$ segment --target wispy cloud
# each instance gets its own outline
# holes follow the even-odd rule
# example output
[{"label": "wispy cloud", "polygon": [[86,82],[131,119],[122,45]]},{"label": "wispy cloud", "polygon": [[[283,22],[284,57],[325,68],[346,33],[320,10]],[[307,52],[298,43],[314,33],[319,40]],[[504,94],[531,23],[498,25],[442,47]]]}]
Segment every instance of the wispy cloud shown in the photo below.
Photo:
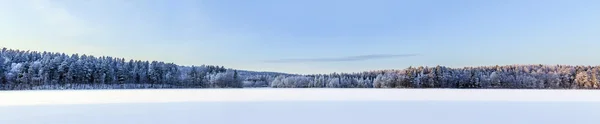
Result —
[{"label": "wispy cloud", "polygon": [[308,62],[335,62],[354,61],[359,61],[376,59],[395,58],[396,58],[416,56],[419,54],[373,54],[369,55],[351,56],[350,56],[335,58],[314,58],[294,59],[289,59],[269,60],[264,62],[271,63],[289,63]]}]

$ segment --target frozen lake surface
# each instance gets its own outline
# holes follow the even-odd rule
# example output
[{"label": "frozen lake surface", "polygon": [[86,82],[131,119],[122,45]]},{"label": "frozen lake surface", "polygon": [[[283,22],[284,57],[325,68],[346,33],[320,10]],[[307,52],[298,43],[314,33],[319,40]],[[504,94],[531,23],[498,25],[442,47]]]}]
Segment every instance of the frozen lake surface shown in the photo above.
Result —
[{"label": "frozen lake surface", "polygon": [[6,91],[0,92],[0,123],[13,124],[168,124],[196,124],[200,123],[215,124],[396,124],[400,123],[423,124],[483,124],[562,124],[566,123],[583,124],[596,124],[596,118],[600,116],[600,105],[598,101],[600,95],[598,91],[584,90],[447,90],[443,89],[427,90],[337,89],[206,89],[200,90],[189,89],[185,90],[91,90],[69,91]]}]

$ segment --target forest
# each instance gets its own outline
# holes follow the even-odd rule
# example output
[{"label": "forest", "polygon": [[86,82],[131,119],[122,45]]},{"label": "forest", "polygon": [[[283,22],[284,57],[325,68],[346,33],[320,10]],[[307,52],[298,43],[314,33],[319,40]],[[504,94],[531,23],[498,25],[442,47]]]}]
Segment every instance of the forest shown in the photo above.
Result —
[{"label": "forest", "polygon": [[282,88],[469,88],[492,89],[599,89],[600,66],[544,65],[537,64],[523,65],[502,65],[455,68],[451,68],[443,66],[427,67],[410,67],[403,69],[368,71],[357,73],[340,73],[309,75],[302,75],[271,72],[260,72],[230,69],[220,66],[212,65],[186,66],[156,61],[126,60],[122,58],[116,58],[105,56],[97,57],[89,55],[72,54],[16,50],[3,48],[0,54],[0,90],[40,90],[63,89],[146,89],[169,88],[242,88],[259,87]]}]

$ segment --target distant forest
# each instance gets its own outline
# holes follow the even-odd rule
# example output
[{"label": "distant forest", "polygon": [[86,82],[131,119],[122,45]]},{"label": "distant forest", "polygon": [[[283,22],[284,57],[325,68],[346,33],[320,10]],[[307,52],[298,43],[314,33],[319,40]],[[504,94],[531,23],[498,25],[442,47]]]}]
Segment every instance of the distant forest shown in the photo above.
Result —
[{"label": "distant forest", "polygon": [[451,68],[442,66],[428,67],[411,67],[399,70],[389,70],[369,71],[358,73],[336,73],[324,75],[302,75],[268,72],[259,72],[230,69],[220,66],[209,65],[193,66],[182,66],[171,63],[155,61],[126,60],[122,58],[105,57],[97,57],[86,55],[45,52],[25,51],[3,48],[0,54],[0,90],[34,90],[57,89],[141,89],[164,88],[233,88],[256,87],[287,88],[471,88],[494,89],[595,89],[600,88],[600,67],[594,66],[546,65],[516,65]]}]

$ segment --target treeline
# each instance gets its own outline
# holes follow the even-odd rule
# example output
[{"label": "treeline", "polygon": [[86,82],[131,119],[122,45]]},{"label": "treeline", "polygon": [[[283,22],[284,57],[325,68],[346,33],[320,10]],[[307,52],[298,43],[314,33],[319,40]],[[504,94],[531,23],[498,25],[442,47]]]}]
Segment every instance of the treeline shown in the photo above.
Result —
[{"label": "treeline", "polygon": [[493,88],[516,89],[596,89],[600,88],[600,66],[579,66],[557,65],[508,65],[506,66],[488,66],[480,67],[450,68],[442,66],[430,67],[411,67],[401,70],[391,70],[373,71],[360,73],[344,74],[317,75],[297,76],[279,76],[271,83],[270,87],[281,88],[372,88],[469,88]]},{"label": "treeline", "polygon": [[174,64],[155,61],[139,61],[131,60],[127,61],[123,58],[101,57],[74,54],[70,55],[59,53],[27,51],[11,50],[3,48],[0,54],[0,90],[46,89],[87,89],[91,88],[106,89],[126,89],[149,88],[238,88],[242,87],[243,78],[239,77],[236,70],[226,69],[223,67],[207,65],[187,67]]},{"label": "treeline", "polygon": [[100,57],[85,55],[44,52],[14,50],[3,48],[0,52],[0,90],[54,89],[135,89],[158,88],[231,88],[254,87],[291,88],[499,88],[522,89],[595,89],[600,88],[600,66],[540,65],[518,65],[450,68],[442,66],[428,67],[411,67],[400,70],[390,70],[370,71],[359,73],[336,73],[324,75],[297,75],[268,72],[257,72],[227,69],[222,66],[205,65],[197,66],[181,66],[171,63],[152,61],[126,60],[122,58]]}]

